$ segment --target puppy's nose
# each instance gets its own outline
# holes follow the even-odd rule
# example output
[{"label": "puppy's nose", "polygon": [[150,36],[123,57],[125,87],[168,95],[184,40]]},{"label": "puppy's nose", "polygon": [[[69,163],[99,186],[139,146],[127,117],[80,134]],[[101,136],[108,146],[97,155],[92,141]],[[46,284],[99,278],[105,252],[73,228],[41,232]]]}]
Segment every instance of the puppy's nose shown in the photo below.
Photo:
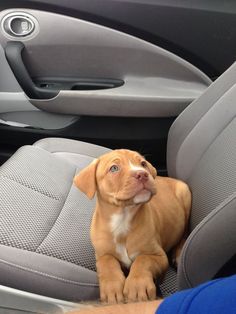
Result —
[{"label": "puppy's nose", "polygon": [[144,182],[148,180],[148,174],[147,172],[142,170],[139,170],[134,173],[134,177],[138,180],[142,182]]}]

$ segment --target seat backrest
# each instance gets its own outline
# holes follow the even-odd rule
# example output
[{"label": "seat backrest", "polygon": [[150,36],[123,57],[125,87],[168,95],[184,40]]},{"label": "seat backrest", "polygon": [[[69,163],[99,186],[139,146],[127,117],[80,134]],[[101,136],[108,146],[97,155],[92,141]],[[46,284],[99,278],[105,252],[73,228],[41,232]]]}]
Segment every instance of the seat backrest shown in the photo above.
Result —
[{"label": "seat backrest", "polygon": [[188,183],[191,189],[193,198],[190,222],[190,234],[182,252],[178,273],[178,283],[179,289],[192,287],[205,281],[214,278],[219,271],[236,253],[236,126],[236,62],[208,88],[204,94],[190,105],[175,121],[169,132],[167,154],[168,175],[180,179]]}]

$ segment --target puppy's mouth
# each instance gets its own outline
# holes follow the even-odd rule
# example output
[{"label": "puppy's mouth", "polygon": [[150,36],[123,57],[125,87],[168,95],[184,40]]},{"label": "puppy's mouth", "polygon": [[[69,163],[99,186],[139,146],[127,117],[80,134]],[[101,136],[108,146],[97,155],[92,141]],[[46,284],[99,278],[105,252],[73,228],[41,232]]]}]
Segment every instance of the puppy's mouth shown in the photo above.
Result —
[{"label": "puppy's mouth", "polygon": [[116,196],[116,200],[119,201],[127,202],[130,204],[139,204],[148,202],[155,193],[156,195],[156,189],[154,185],[147,184],[140,184],[130,191],[120,191]]},{"label": "puppy's mouth", "polygon": [[139,204],[148,202],[151,198],[153,194],[152,193],[151,191],[144,188],[143,190],[142,190],[133,197],[133,200],[134,204]]}]

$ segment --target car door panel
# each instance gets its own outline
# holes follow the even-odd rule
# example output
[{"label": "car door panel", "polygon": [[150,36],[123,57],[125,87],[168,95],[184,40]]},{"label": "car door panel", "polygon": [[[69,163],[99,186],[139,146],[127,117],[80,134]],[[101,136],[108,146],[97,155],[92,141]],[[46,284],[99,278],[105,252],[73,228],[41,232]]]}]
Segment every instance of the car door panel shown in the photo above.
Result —
[{"label": "car door panel", "polygon": [[[186,12],[186,7],[181,7],[174,1],[165,5],[160,1],[100,1],[32,1],[14,1],[0,3],[0,16],[1,20],[7,13],[21,11],[31,14],[37,22],[35,32],[27,38],[11,38],[2,30],[0,36],[0,43],[4,52],[9,41],[16,40],[23,43],[25,47],[21,57],[27,71],[34,84],[46,90],[52,88],[57,94],[47,99],[38,99],[27,96],[20,87],[9,66],[3,53],[1,62],[8,68],[6,76],[11,77],[12,85],[10,92],[6,95],[6,86],[0,90],[0,119],[21,123],[23,127],[0,124],[2,134],[1,143],[2,156],[6,147],[14,149],[24,144],[30,144],[41,137],[52,136],[69,137],[111,147],[126,147],[138,150],[149,155],[152,162],[160,168],[165,169],[165,153],[168,130],[175,117],[207,88],[211,82],[212,73],[206,68],[198,66],[206,72],[208,76],[196,67],[202,57],[186,58],[184,44],[181,49],[173,49],[173,21],[167,20],[176,8],[176,19],[180,12]],[[157,9],[164,13],[158,23],[166,23],[165,33],[172,39],[168,43],[162,34],[165,30],[154,23],[153,16]],[[102,88],[103,80],[117,80],[121,82],[120,86],[113,88]],[[150,16],[148,33],[146,28],[148,22],[140,18],[137,26],[142,8],[143,16]],[[190,31],[182,29],[184,38]],[[199,10],[195,8],[195,12],[201,11],[202,1]],[[0,83],[5,78],[0,75]],[[189,48],[192,52],[192,43]]]},{"label": "car door panel", "polygon": [[213,79],[220,75],[224,71],[234,62],[236,45],[234,40],[236,33],[235,24],[236,6],[236,2],[232,0],[221,1],[201,0],[181,1],[175,0],[69,0],[13,0],[9,1],[0,1],[0,10],[11,8],[28,8],[41,10],[58,13],[78,18],[119,30],[150,42],[172,52],[193,64]]},{"label": "car door panel", "polygon": [[[38,108],[50,112],[82,115],[131,116],[135,117],[142,116],[160,117],[165,116],[177,116],[185,107],[202,93],[212,81],[199,70],[187,62],[171,53],[144,41],[123,33],[95,24],[57,14],[33,10],[24,10],[23,13],[37,21],[34,33],[19,39],[24,42],[25,62],[32,78],[44,77],[60,79],[70,77],[82,80],[111,79],[118,79],[124,82],[123,86],[97,90],[96,84],[93,90],[82,90],[80,85],[80,90],[76,90],[76,80],[71,90],[61,91],[51,100],[32,100],[31,103],[35,104]],[[3,29],[0,41],[3,47],[7,47],[7,41],[18,39],[8,35]],[[0,18],[3,20],[14,12],[17,17],[22,11],[1,11]],[[16,61],[13,66],[18,67],[20,61]],[[18,57],[12,54],[14,61]],[[52,80],[50,85],[57,85]]]}]

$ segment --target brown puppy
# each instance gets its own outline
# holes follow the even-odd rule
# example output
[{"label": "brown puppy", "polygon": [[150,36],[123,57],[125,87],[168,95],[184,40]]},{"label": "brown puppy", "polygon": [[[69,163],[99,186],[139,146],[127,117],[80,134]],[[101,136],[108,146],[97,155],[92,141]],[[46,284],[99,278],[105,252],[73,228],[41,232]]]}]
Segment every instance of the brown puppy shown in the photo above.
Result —
[{"label": "brown puppy", "polygon": [[[90,165],[81,171],[74,179],[75,185],[91,199],[97,194],[97,201],[91,227],[91,238],[96,254],[96,263],[99,280],[101,301],[111,303],[127,301],[141,301],[156,299],[156,289],[153,278],[162,276],[168,268],[168,260],[166,254],[169,250],[181,242],[187,225],[191,203],[191,194],[187,185],[181,181],[169,178],[157,176],[156,169],[139,154],[133,151],[120,149],[110,152],[93,161]],[[121,266],[131,269],[126,279]]]}]

